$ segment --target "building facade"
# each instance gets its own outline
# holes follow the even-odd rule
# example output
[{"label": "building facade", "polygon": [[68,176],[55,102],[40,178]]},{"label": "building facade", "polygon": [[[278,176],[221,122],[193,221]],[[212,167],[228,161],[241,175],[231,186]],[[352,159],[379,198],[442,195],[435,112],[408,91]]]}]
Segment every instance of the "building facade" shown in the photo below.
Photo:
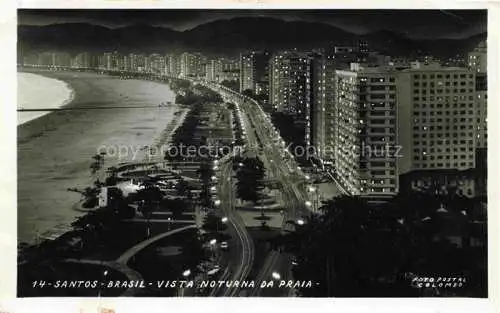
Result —
[{"label": "building facade", "polygon": [[201,71],[200,72],[201,64],[201,59],[199,54],[185,52],[185,53],[181,54],[180,59],[180,77],[195,77],[199,75]]},{"label": "building facade", "polygon": [[349,71],[341,70],[336,70],[335,110],[336,119],[335,123],[336,135],[334,152],[336,169],[339,182],[350,194],[371,197],[384,197],[393,196],[399,192],[398,164],[396,159],[398,138],[397,123],[397,108],[396,73],[392,70],[385,68],[364,68],[354,64]]},{"label": "building facade", "polygon": [[240,92],[246,90],[250,90],[257,94],[268,94],[268,89],[269,79],[268,74],[270,54],[265,51],[252,51],[252,52],[240,54]]},{"label": "building facade", "polygon": [[218,82],[221,75],[222,69],[222,62],[219,60],[210,60],[205,66],[205,78],[210,81]]},{"label": "building facade", "polygon": [[485,41],[483,41],[472,51],[468,53],[468,67],[472,69],[478,73],[486,73],[487,71],[487,46]]},{"label": "building facade", "polygon": [[177,77],[180,75],[181,69],[180,58],[178,55],[172,54],[168,54],[165,56],[166,68],[166,75],[170,76]]},{"label": "building facade", "polygon": [[452,169],[463,170],[475,167],[475,158],[477,138],[477,110],[476,79],[474,71],[464,68],[458,68],[435,66],[417,66],[400,72],[398,87],[400,114],[400,143],[404,157],[400,161],[400,173],[403,174],[410,171],[419,170],[448,170]]},{"label": "building facade", "polygon": [[270,86],[269,102],[275,110],[289,114],[302,120],[309,115],[306,109],[310,107],[310,62],[307,54],[291,51],[284,51],[276,54],[272,57],[269,74],[270,80]]},{"label": "building facade", "polygon": [[70,67],[71,65],[71,57],[68,53],[62,52],[43,52],[39,54],[38,55],[38,64],[43,66],[56,67]]},{"label": "building facade", "polygon": [[87,52],[83,52],[78,54],[74,57],[74,58],[72,62],[72,67],[75,68],[88,68],[92,67],[91,60],[91,54]]},{"label": "building facade", "polygon": [[311,88],[312,94],[309,123],[309,130],[310,139],[308,144],[314,147],[317,158],[331,160],[333,160],[335,107],[334,103],[335,71],[335,64],[333,56],[327,56],[323,54],[312,54],[310,57],[310,67],[311,71],[310,78]]}]

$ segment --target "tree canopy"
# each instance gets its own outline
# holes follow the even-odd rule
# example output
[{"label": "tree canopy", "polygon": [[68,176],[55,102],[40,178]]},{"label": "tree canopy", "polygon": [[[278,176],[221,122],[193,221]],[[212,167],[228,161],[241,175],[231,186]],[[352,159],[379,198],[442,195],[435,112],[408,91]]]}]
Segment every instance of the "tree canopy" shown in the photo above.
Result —
[{"label": "tree canopy", "polygon": [[[485,294],[485,286],[479,287],[485,276],[484,267],[486,260],[481,248],[458,247],[441,234],[444,227],[449,221],[438,211],[442,204],[431,197],[414,195],[405,199],[397,198],[384,205],[373,205],[358,197],[339,197],[326,202],[320,209],[323,214],[310,216],[304,225],[296,225],[295,231],[274,238],[271,242],[275,249],[284,249],[296,257],[298,264],[293,267],[293,277],[298,280],[312,280],[318,283],[311,288],[299,289],[302,296],[369,297],[376,296],[407,297],[422,295],[422,290],[411,287],[410,273],[416,273],[421,276],[436,277],[440,276],[457,277],[466,276],[472,287],[467,290],[454,290],[468,293],[463,294],[480,296]],[[453,223],[461,222],[458,215]]]}]

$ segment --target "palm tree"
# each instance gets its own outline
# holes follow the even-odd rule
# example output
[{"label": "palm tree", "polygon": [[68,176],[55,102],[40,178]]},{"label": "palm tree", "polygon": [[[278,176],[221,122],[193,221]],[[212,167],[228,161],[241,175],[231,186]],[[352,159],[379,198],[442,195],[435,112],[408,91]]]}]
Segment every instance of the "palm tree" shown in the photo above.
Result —
[{"label": "palm tree", "polygon": [[95,162],[100,164],[101,165],[102,165],[104,157],[102,156],[104,155],[99,154],[95,154],[97,155],[92,156],[92,158]]},{"label": "palm tree", "polygon": [[116,167],[112,166],[107,169],[108,177],[106,177],[105,184],[107,186],[111,186],[116,185],[117,181],[117,178],[118,170]]},{"label": "palm tree", "polygon": [[242,160],[243,167],[242,165],[237,172],[237,193],[240,198],[244,200],[252,201],[256,206],[261,197],[261,191],[264,187],[262,182],[265,174],[263,162],[257,157],[252,158],[246,158]]},{"label": "palm tree", "polygon": [[157,187],[151,184],[147,184],[144,188],[139,190],[137,194],[137,199],[140,204],[140,209],[144,217],[149,218],[153,209],[158,208],[160,202],[163,198],[163,192]]},{"label": "palm tree", "polygon": [[91,173],[93,175],[98,172],[97,171],[101,168],[99,163],[95,162],[90,165]]}]

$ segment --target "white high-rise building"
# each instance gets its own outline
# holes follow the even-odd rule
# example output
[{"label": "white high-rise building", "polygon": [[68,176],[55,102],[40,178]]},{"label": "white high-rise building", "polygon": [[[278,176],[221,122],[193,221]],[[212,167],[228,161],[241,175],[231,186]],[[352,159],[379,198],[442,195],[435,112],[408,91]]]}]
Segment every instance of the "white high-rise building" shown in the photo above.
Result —
[{"label": "white high-rise building", "polygon": [[195,54],[184,52],[186,53],[181,54],[180,61],[180,76],[183,77],[194,77],[199,75],[201,71],[200,72],[201,64],[201,59],[199,54]]},{"label": "white high-rise building", "polygon": [[398,141],[397,118],[396,72],[386,68],[364,68],[358,65],[353,65],[349,71],[337,70],[335,80],[336,84],[335,97],[335,111],[336,120],[334,124],[336,137],[334,151],[336,168],[339,182],[350,194],[371,197],[383,197],[392,196],[398,193],[399,189],[398,164],[396,158],[396,149]]},{"label": "white high-rise building", "polygon": [[247,53],[242,53],[240,56],[240,92],[246,90],[250,90],[257,94],[267,94],[269,81],[268,72],[270,56],[267,51],[254,51]]},{"label": "white high-rise building", "polygon": [[220,60],[210,60],[205,66],[205,78],[210,81],[214,81],[218,83],[220,75],[222,71],[222,64]]}]

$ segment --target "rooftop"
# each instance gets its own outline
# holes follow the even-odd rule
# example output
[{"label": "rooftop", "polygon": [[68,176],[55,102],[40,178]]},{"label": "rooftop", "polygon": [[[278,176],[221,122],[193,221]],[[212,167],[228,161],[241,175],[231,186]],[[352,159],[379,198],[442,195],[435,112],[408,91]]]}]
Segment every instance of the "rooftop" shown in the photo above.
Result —
[{"label": "rooftop", "polygon": [[451,67],[443,66],[439,64],[435,63],[431,64],[425,64],[418,62],[413,62],[405,67],[397,66],[393,65],[379,66],[371,66],[367,64],[355,63],[351,63],[351,67],[350,70],[337,70],[337,73],[343,74],[364,73],[370,74],[371,73],[379,73],[402,72],[415,72],[438,71],[454,72],[461,71],[470,71],[469,69],[462,67]]}]

